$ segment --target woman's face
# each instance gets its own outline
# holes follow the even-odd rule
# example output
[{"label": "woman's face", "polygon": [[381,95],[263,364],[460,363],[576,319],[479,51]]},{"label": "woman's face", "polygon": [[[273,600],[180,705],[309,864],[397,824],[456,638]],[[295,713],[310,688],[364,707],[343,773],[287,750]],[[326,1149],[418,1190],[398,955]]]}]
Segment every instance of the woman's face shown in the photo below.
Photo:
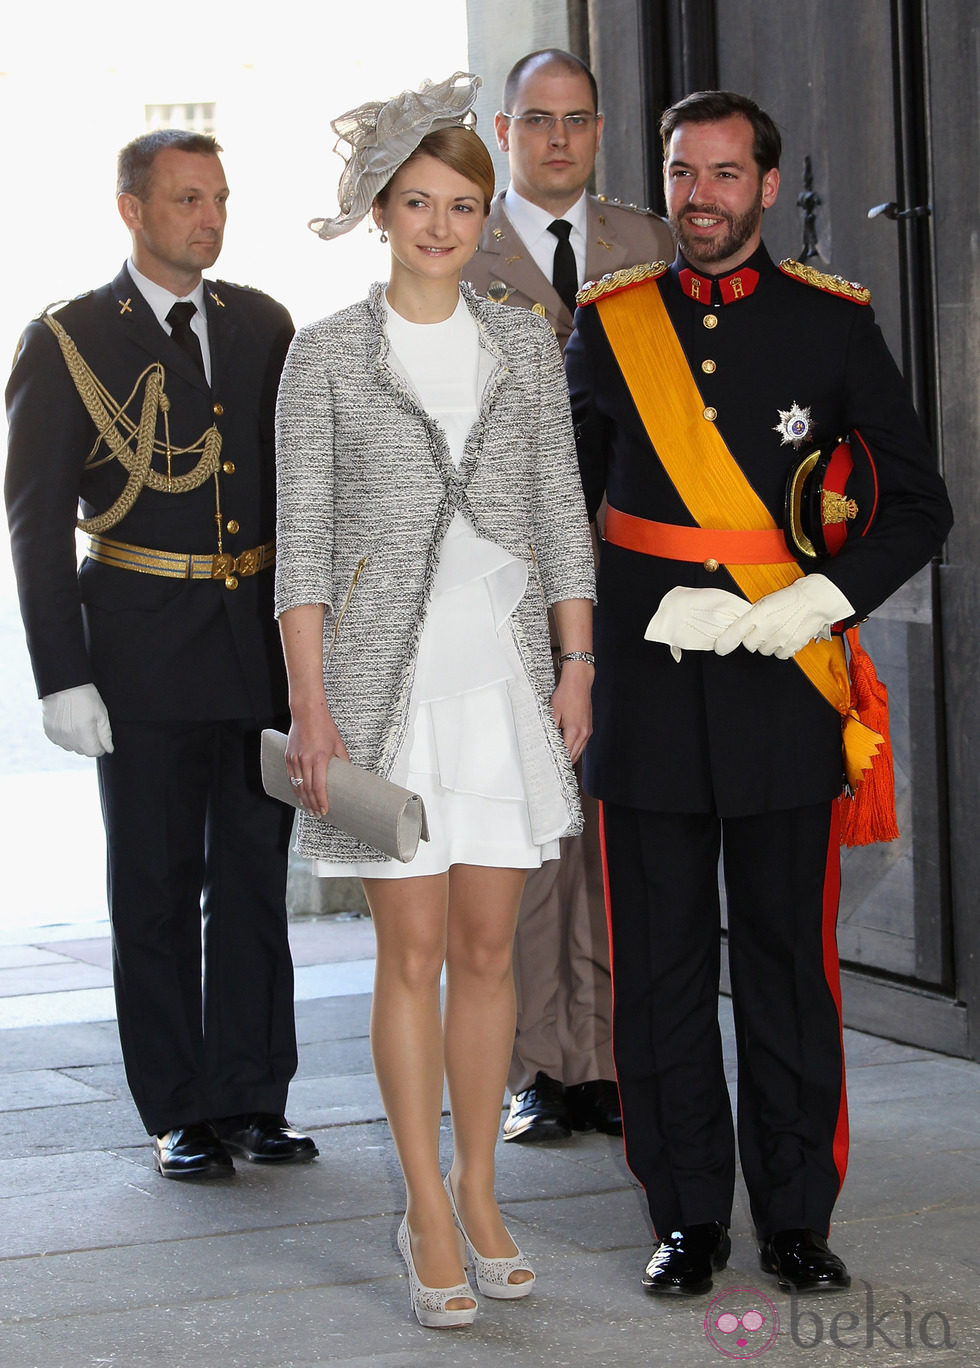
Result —
[{"label": "woman's face", "polygon": [[458,276],[475,251],[485,220],[484,199],[480,187],[431,155],[421,155],[401,167],[389,184],[384,207],[376,199],[372,211],[375,223],[388,234],[393,261],[415,275],[432,281]]}]

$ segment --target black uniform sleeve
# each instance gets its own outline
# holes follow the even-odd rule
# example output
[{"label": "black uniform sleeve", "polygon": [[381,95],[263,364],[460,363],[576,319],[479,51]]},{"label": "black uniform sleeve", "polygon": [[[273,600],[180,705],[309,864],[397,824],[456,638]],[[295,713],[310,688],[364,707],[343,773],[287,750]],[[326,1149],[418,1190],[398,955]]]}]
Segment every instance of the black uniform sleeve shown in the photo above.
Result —
[{"label": "black uniform sleeve", "polygon": [[819,568],[850,600],[859,618],[868,615],[939,551],[954,521],[944,482],[937,471],[926,433],[912,405],[905,382],[889,352],[870,308],[857,308],[845,362],[845,420],[848,431],[857,430],[871,452],[877,489],[877,507],[874,519],[863,537],[850,537],[836,558]]},{"label": "black uniform sleeve", "polygon": [[576,324],[565,350],[564,356],[579,465],[589,520],[594,520],[605,493],[609,457],[607,423],[596,402],[596,379],[597,359],[595,355],[598,318],[593,309],[576,310]]},{"label": "black uniform sleeve", "polygon": [[94,439],[93,427],[66,368],[55,337],[43,322],[30,323],[21,341],[6,392],[9,431],[5,494],[14,567],[27,640],[39,697],[92,681],[93,676],[85,642],[76,565],[76,523],[82,466]]}]

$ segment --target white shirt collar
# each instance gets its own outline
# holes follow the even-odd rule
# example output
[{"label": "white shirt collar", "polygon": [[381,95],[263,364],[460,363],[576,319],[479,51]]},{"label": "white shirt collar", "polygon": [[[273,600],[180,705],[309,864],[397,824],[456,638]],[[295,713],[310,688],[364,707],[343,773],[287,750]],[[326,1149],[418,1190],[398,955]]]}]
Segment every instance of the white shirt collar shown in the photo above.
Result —
[{"label": "white shirt collar", "polygon": [[[554,214],[521,196],[510,184],[504,194],[504,208],[511,222],[527,246],[531,247],[534,241],[547,232],[550,224],[556,219]],[[587,199],[584,189],[579,198],[560,217],[571,223],[573,246],[576,233],[585,241],[587,225]]]},{"label": "white shirt collar", "polygon": [[191,321],[191,327],[200,338],[207,380],[211,382],[211,367],[205,299],[205,285],[203,277],[191,293],[179,296],[150,279],[138,270],[130,257],[127,263],[127,268],[134,282],[160,324],[169,335],[172,330],[166,316],[174,303],[187,300],[194,303],[198,310]]},{"label": "white shirt collar", "polygon": [[[549,225],[555,221],[555,215],[523,197],[510,184],[504,194],[503,207],[509,219],[533,259],[547,279],[551,281],[557,239],[549,231]],[[588,206],[584,189],[578,200],[560,216],[572,225],[569,240],[575,254],[579,284],[584,280],[586,268]]]}]

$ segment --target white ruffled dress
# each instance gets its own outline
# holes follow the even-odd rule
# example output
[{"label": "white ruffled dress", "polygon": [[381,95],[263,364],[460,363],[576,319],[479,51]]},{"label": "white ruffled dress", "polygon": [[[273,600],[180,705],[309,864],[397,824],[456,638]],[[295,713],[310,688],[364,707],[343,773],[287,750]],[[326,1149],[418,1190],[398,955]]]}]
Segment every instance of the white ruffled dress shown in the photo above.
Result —
[{"label": "white ruffled dress", "polygon": [[[558,829],[538,843],[532,837],[509,685],[521,669],[508,619],[526,590],[528,575],[526,564],[477,534],[456,511],[443,544],[419,647],[407,737],[390,778],[423,796],[431,840],[421,843],[413,862],[340,863],[315,859],[313,873],[322,877],[400,878],[442,873],[455,863],[530,869],[559,856]],[[459,465],[467,436],[477,418],[482,395],[479,330],[462,298],[452,316],[439,324],[412,324],[385,305],[391,365],[414,390],[426,412],[443,428],[454,464]]]}]

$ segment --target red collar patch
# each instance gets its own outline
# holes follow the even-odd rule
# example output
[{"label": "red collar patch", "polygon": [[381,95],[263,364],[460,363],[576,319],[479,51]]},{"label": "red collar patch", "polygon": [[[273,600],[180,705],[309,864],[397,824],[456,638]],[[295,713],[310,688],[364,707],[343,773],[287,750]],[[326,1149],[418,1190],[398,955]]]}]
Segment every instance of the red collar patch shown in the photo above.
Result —
[{"label": "red collar patch", "polygon": [[717,286],[722,304],[734,303],[753,294],[759,279],[759,273],[752,268],[744,267],[726,276],[715,280],[700,275],[687,268],[680,271],[678,277],[685,294],[707,307],[712,303],[713,286]]}]

